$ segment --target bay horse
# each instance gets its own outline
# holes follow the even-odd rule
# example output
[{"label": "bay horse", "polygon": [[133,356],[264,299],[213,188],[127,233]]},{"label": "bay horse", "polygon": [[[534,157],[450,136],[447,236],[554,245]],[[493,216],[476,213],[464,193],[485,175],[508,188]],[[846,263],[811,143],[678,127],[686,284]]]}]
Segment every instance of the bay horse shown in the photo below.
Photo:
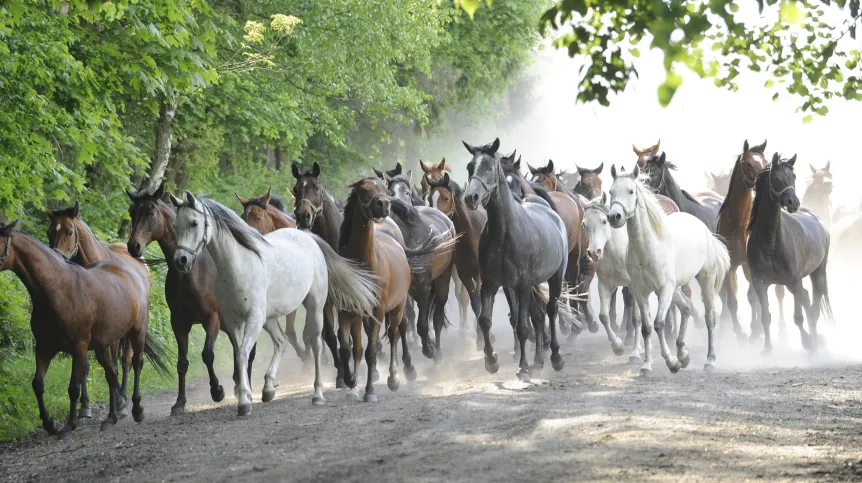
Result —
[{"label": "bay horse", "polygon": [[[758,173],[754,188],[755,196],[748,226],[747,257],[755,292],[760,303],[762,324],[765,336],[765,353],[770,353],[772,349],[770,330],[771,319],[767,294],[768,285],[783,284],[794,296],[794,321],[799,329],[803,347],[810,352],[817,349],[817,324],[822,308],[829,322],[833,318],[829,300],[826,270],[830,245],[830,234],[824,225],[814,213],[804,209],[800,210],[800,202],[795,191],[795,155],[788,160],[782,160],[776,152],[770,164]],[[813,291],[813,303],[802,283],[804,277],[810,277]],[[803,310],[807,313],[810,335],[805,331]]]},{"label": "bay horse", "polygon": [[[79,216],[80,208],[76,201],[75,206],[59,210],[44,210],[51,222],[47,233],[49,247],[56,250],[68,260],[81,266],[85,266],[100,261],[112,260],[127,264],[149,282],[150,276],[148,268],[129,254],[126,246],[120,243],[106,244],[98,240],[84,220]],[[121,410],[125,409],[128,398],[127,392],[128,376],[131,371],[132,355],[131,339],[123,339],[117,347],[112,349],[115,359],[120,356],[119,348],[123,347],[122,358],[122,381],[119,392],[118,403]],[[89,360],[88,358],[81,390],[81,407],[79,411],[79,418],[88,418],[92,417],[87,388],[87,380],[89,373]],[[161,351],[160,355],[146,354],[153,360],[161,361],[165,356],[163,347],[154,339],[145,348]],[[160,365],[155,367],[158,373],[166,376],[171,372],[167,367]]]},{"label": "bay horse", "polygon": [[652,360],[649,342],[653,324],[649,321],[649,294],[656,293],[658,297],[658,308],[655,318],[655,325],[663,357],[668,368],[674,373],[688,364],[690,355],[685,347],[687,317],[681,320],[677,344],[677,357],[670,353],[663,328],[671,302],[683,307],[690,307],[691,301],[676,289],[694,278],[700,284],[709,339],[706,370],[712,369],[716,358],[714,348],[715,296],[720,289],[730,262],[727,248],[705,225],[692,215],[682,212],[665,215],[655,198],[639,179],[639,168],[636,164],[631,174],[618,173],[613,165],[611,171],[614,182],[610,190],[611,199],[607,217],[610,225],[615,228],[626,227],[629,241],[626,264],[631,281],[631,287],[642,318],[641,325],[645,354],[641,374],[649,374],[652,370]]},{"label": "bay horse", "polygon": [[[442,358],[440,339],[446,321],[445,312],[445,305],[448,299],[450,281],[453,277],[454,252],[449,252],[435,258],[429,267],[412,273],[410,295],[418,304],[417,331],[422,341],[422,351],[425,356],[439,362]],[[405,239],[407,247],[416,249],[427,244],[434,239],[457,246],[457,238],[453,221],[436,209],[424,206],[413,206],[411,200],[413,195],[409,170],[406,175],[396,175],[392,177],[383,172],[390,201],[390,216],[398,225]],[[433,345],[429,339],[428,328],[429,316],[433,316],[435,339]]]},{"label": "bay horse", "polygon": [[320,371],[321,339],[324,312],[344,310],[369,315],[379,295],[372,275],[355,263],[341,257],[320,237],[297,229],[286,228],[263,235],[243,222],[234,212],[217,202],[206,198],[196,198],[186,190],[183,201],[171,195],[171,201],[177,208],[175,223],[177,246],[172,262],[181,273],[189,273],[206,248],[219,274],[215,282],[215,291],[223,311],[222,324],[233,345],[235,361],[235,394],[238,401],[238,416],[246,416],[252,413],[252,394],[247,371],[249,356],[263,327],[273,339],[274,354],[266,374],[262,402],[270,402],[275,397],[275,381],[284,346],[283,335],[277,324],[277,319],[297,310],[299,305],[304,305],[307,314],[303,335],[305,344],[311,347],[315,365],[313,405],[325,404]]},{"label": "bay horse", "polygon": [[[88,351],[93,350],[105,371],[110,397],[108,415],[101,425],[101,430],[108,430],[118,422],[119,382],[113,352],[122,338],[130,339],[133,352],[134,385],[132,399],[134,421],[141,422],[144,418],[144,409],[141,404],[140,381],[149,317],[149,280],[128,264],[112,260],[95,262],[85,267],[68,262],[55,251],[33,237],[17,230],[18,220],[0,226],[0,243],[3,247],[0,259],[0,270],[12,270],[24,284],[32,300],[31,327],[35,341],[36,370],[32,383],[43,427],[49,433],[66,439],[77,426],[79,417],[76,410],[86,369]],[[44,403],[44,377],[53,358],[60,351],[72,356],[72,370],[68,391],[70,407],[67,423],[59,432]]]},{"label": "bay horse", "polygon": [[[490,337],[495,294],[501,287],[509,289],[514,297],[508,301],[513,314],[517,314],[517,335],[520,347],[519,377],[528,381],[530,369],[526,359],[527,319],[535,288],[547,282],[549,296],[546,311],[549,320],[551,359],[553,370],[562,370],[564,364],[556,334],[557,301],[561,296],[569,258],[569,234],[566,226],[553,207],[555,202],[542,190],[539,196],[526,195],[523,204],[517,201],[510,190],[502,164],[498,157],[499,139],[495,139],[492,143],[479,147],[462,142],[473,157],[468,165],[469,182],[464,197],[468,209],[476,209],[481,205],[486,209],[488,217],[480,239],[481,306],[480,325],[484,336],[485,369],[491,373],[497,373],[499,365]],[[545,321],[542,313],[542,317],[531,316],[536,338],[536,346],[533,370],[541,371],[544,364],[543,340]]]},{"label": "bay horse", "polygon": [[811,172],[811,179],[802,198],[802,206],[815,213],[828,229],[832,224],[832,208],[831,197],[833,186],[833,178],[830,170],[831,166],[831,162],[827,161],[826,165],[821,169],[817,169],[813,165],[809,164]]},{"label": "bay horse", "polygon": [[[171,325],[177,344],[178,355],[177,359],[178,393],[176,401],[171,410],[171,416],[183,415],[186,402],[186,376],[189,366],[188,355],[189,335],[193,325],[200,324],[206,334],[201,357],[208,371],[211,399],[216,402],[222,401],[225,394],[214,369],[214,348],[222,322],[222,314],[219,300],[215,292],[216,266],[205,248],[198,257],[194,267],[187,273],[181,272],[171,263],[167,263],[168,269],[165,284],[165,299],[170,311]],[[167,261],[172,260],[177,250],[177,235],[174,227],[175,213],[168,204],[162,201],[164,194],[164,182],[152,194],[145,190],[137,193],[127,190],[126,192],[132,203],[129,209],[131,227],[127,247],[130,255],[137,258],[142,257],[147,246],[153,242],[158,244]],[[249,359],[253,360],[256,352],[254,348]]]},{"label": "bay horse", "polygon": [[[397,345],[400,335],[402,344],[404,372],[410,382],[416,379],[416,371],[412,364],[407,341],[405,337],[407,328],[404,319],[404,312],[413,273],[420,271],[420,267],[429,267],[438,252],[452,248],[432,239],[418,250],[405,248],[386,231],[377,227],[390,213],[390,201],[385,183],[374,177],[368,177],[353,183],[345,206],[344,221],[340,229],[339,250],[342,255],[366,266],[373,275],[380,295],[374,306],[371,317],[363,317],[359,314],[345,311],[339,314],[339,328],[338,332],[345,383],[352,389],[356,387],[356,379],[350,368],[350,333],[353,341],[354,370],[358,370],[362,355],[361,331],[364,326],[369,342],[365,353],[368,372],[364,401],[373,402],[377,400],[373,386],[376,362],[376,353],[374,347],[378,340],[381,323],[385,321],[390,345],[390,373],[387,383],[390,390],[395,391],[400,387],[397,377]],[[351,391],[347,397],[359,397]]]},{"label": "bay horse", "polygon": [[[578,180],[573,189],[577,193],[587,200],[591,200],[601,195],[603,191],[600,175],[603,170],[603,162],[598,167],[593,169],[587,168],[582,168],[576,165],[578,176]],[[547,189],[549,179],[536,180],[545,185]]]},{"label": "bay horse", "polygon": [[[247,199],[235,194],[243,209],[240,218],[263,235],[267,234],[282,228],[297,228],[297,221],[286,213],[283,201],[277,196],[273,196],[270,188],[264,196]],[[291,313],[286,316],[284,333],[288,342],[293,348],[305,367],[310,361],[310,348],[301,346],[297,338],[295,327],[296,313]],[[325,335],[323,340],[327,340]]]}]

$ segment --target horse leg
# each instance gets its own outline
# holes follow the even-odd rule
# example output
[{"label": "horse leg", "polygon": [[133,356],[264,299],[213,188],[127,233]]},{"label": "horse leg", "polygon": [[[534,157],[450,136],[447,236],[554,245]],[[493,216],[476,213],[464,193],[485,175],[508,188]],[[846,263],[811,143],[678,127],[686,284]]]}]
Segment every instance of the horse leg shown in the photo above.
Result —
[{"label": "horse leg", "polygon": [[[95,349],[96,358],[102,366],[104,370],[109,392],[109,412],[105,419],[101,424],[100,431],[110,430],[118,421],[118,400],[119,384],[115,362],[115,358],[111,350],[110,346],[100,346]],[[67,429],[61,430],[61,436]]]},{"label": "horse leg", "polygon": [[783,340],[786,335],[786,331],[785,329],[786,325],[785,320],[784,309],[785,287],[781,285],[775,285],[775,293],[777,300],[778,304],[779,318],[778,324],[779,328],[779,338]]},{"label": "horse leg", "polygon": [[658,294],[658,308],[654,324],[655,330],[659,340],[661,353],[666,362],[667,366],[672,373],[678,372],[681,367],[679,360],[670,351],[666,338],[664,330],[671,301],[676,287],[672,283],[664,285]]},{"label": "horse leg", "polygon": [[445,313],[445,307],[448,300],[449,290],[449,282],[450,276],[443,275],[433,282],[433,291],[431,295],[434,299],[433,308],[433,321],[435,333],[435,349],[434,358],[435,364],[442,360],[441,337],[446,320]]},{"label": "horse leg", "polygon": [[416,342],[420,340],[418,336],[416,323],[417,324],[416,318],[417,316],[416,310],[416,306],[415,302],[412,297],[408,296],[405,306],[405,317],[407,320],[409,332],[412,342]]},{"label": "horse leg", "polygon": [[765,344],[763,354],[771,354],[772,350],[772,345],[770,333],[771,315],[769,311],[768,292],[769,285],[761,281],[755,279],[751,282],[754,288],[755,296],[757,298],[761,311],[760,316],[760,320],[765,338]]},{"label": "horse leg", "polygon": [[499,364],[497,356],[494,352],[492,342],[490,338],[490,331],[492,323],[492,317],[494,302],[494,298],[499,287],[485,282],[481,289],[481,313],[479,319],[479,324],[483,333],[484,341],[485,367],[487,372],[492,373],[496,373],[499,369]]},{"label": "horse leg", "polygon": [[[342,312],[338,315],[339,328],[338,326],[339,352],[341,362],[343,377],[345,386],[352,389],[356,386],[356,379],[350,365],[350,358],[352,350],[351,343],[351,331],[355,321],[359,316]],[[361,345],[361,339],[355,342]],[[352,396],[347,397],[352,398]]]},{"label": "horse leg", "polygon": [[[70,410],[66,426],[60,431],[59,438],[63,439],[69,436],[71,432],[76,429],[78,421],[77,407],[80,394],[80,389],[85,370],[88,347],[87,341],[76,341],[71,350],[72,362],[72,368],[68,392],[70,403]],[[109,386],[116,392],[117,385]],[[112,391],[112,397],[117,397]]]},{"label": "horse leg", "polygon": [[122,376],[118,399],[118,407],[127,415],[126,408],[128,401],[127,387],[128,383],[128,376],[131,371],[133,362],[133,355],[132,342],[129,337],[125,337],[120,341],[120,345],[123,349],[121,360],[122,360]]},{"label": "horse leg", "polygon": [[690,361],[690,354],[686,347],[685,340],[688,322],[691,314],[692,304],[691,300],[681,289],[677,288],[674,292],[673,297],[673,307],[679,311],[679,328],[676,339],[677,353],[677,357],[679,360],[682,368],[687,367]]},{"label": "horse leg", "polygon": [[[188,354],[188,339],[191,326],[179,320],[172,315],[172,325],[178,349],[177,361],[178,387],[178,393],[176,401],[172,407],[170,412],[171,416],[183,414],[186,401],[186,375],[189,367]],[[206,355],[203,360],[206,362]]]},{"label": "horse leg", "polygon": [[[590,285],[595,275],[595,262],[589,257],[585,255],[578,258],[574,268],[577,270],[578,275],[576,281],[579,295],[583,295],[583,299],[578,302],[579,307],[583,313],[588,329],[592,333],[597,333],[599,330],[599,326],[593,313],[589,301]],[[570,260],[567,265],[573,265]]]},{"label": "horse leg", "polygon": [[[361,316],[357,316],[354,320],[353,324],[351,327],[351,337],[353,341],[353,360],[354,364],[353,369],[355,375],[358,376],[360,366],[364,351],[363,352],[362,338],[363,322]],[[369,340],[368,344],[373,344]],[[355,387],[356,383],[351,387],[351,388]]]},{"label": "horse leg", "polygon": [[484,347],[484,340],[478,320],[481,314],[481,296],[480,291],[476,290],[470,293],[470,298],[471,306],[473,310],[475,318],[476,342],[476,351],[482,351]]},{"label": "horse leg", "polygon": [[84,418],[92,418],[92,409],[89,403],[89,397],[87,385],[90,368],[89,357],[85,364],[85,369],[81,384],[80,408],[78,411],[78,415],[79,419]]},{"label": "horse leg", "polygon": [[[225,393],[223,388],[220,384],[214,368],[214,347],[219,332],[220,322],[218,313],[210,313],[207,321],[204,326],[205,333],[206,333],[204,346],[201,356],[207,368],[209,378],[212,401],[219,402],[223,400]],[[183,402],[185,402],[185,386],[184,381],[181,385],[183,393]]]},{"label": "horse leg", "polygon": [[301,346],[298,341],[295,329],[295,325],[296,311],[289,313],[285,318],[285,327],[282,336],[286,338],[288,343],[291,345],[303,364],[303,371],[307,371],[306,364],[311,362],[310,353],[310,348]]},{"label": "horse leg", "polygon": [[641,375],[645,376],[652,373],[652,359],[650,339],[653,327],[649,317],[650,312],[649,307],[648,294],[641,297],[635,296],[639,307],[640,317],[641,332],[643,343],[643,350],[644,356],[643,363],[640,370]]},{"label": "horse leg", "polygon": [[252,390],[250,382],[251,377],[251,355],[254,349],[256,352],[256,341],[265,322],[262,318],[257,318],[249,317],[245,323],[242,332],[242,337],[238,339],[239,352],[236,355],[236,363],[239,369],[239,375],[240,387],[237,411],[239,416],[249,416],[252,412]]},{"label": "horse leg", "polygon": [[[610,291],[609,298],[610,298],[608,308],[605,315],[608,315],[610,322],[612,328],[615,333],[619,333],[623,324],[617,324],[617,309],[616,304],[617,298],[618,288],[614,288],[614,289]],[[600,322],[602,317],[601,312],[602,309],[601,304],[601,300],[600,303]]]},{"label": "horse leg", "polygon": [[598,286],[600,309],[599,318],[606,331],[607,336],[615,355],[622,355],[624,351],[623,343],[619,337],[615,334],[612,321],[608,314],[610,309],[613,305],[617,288],[612,288],[604,285],[600,278]]},{"label": "horse leg", "polygon": [[[518,378],[525,382],[529,382],[529,366],[526,355],[526,343],[528,339],[528,310],[530,305],[532,293],[532,286],[518,288],[517,295],[518,307],[516,333],[520,344],[519,370],[517,374]],[[536,343],[538,351],[542,350],[540,343],[537,339]],[[543,317],[540,324],[544,325],[544,319]]]},{"label": "horse leg", "polygon": [[810,276],[813,293],[813,299],[810,305],[810,309],[807,315],[811,339],[815,351],[820,342],[817,331],[817,326],[821,312],[821,308],[825,308],[827,317],[831,317],[831,307],[828,301],[828,288],[826,268],[825,260]]},{"label": "horse leg", "polygon": [[417,377],[417,373],[414,366],[412,364],[412,359],[409,350],[409,345],[406,338],[408,328],[407,325],[406,317],[402,315],[401,321],[398,325],[402,344],[402,361],[404,365],[404,372],[409,382],[415,381]]},{"label": "horse leg", "polygon": [[[303,304],[306,310],[306,322],[304,327],[302,336],[306,347],[311,349],[314,364],[315,378],[314,376],[312,403],[314,405],[324,405],[326,401],[324,396],[323,389],[321,365],[322,359],[322,333],[325,332],[324,328],[329,322],[324,314],[325,308],[326,292],[324,291],[322,297],[309,295],[306,299]],[[275,377],[275,371],[272,375]]]},{"label": "horse leg", "polygon": [[557,304],[562,291],[563,275],[563,271],[560,271],[558,276],[556,275],[548,280],[549,295],[549,299],[546,310],[549,321],[551,358],[552,366],[555,371],[561,371],[565,363],[559,350],[560,346],[556,332],[556,321],[558,309]]},{"label": "horse leg", "polygon": [[421,339],[422,353],[426,358],[433,359],[435,354],[436,350],[430,339],[429,332],[429,310],[431,303],[430,297],[433,296],[423,288],[416,298],[418,309],[418,313],[416,322],[417,332]]},{"label": "horse leg", "polygon": [[[642,329],[640,313],[640,309],[632,295],[632,306],[630,310],[630,315],[629,330],[632,334],[631,339],[633,341],[632,348],[629,359],[629,364],[634,365],[638,365],[642,363],[642,359],[641,357],[644,352],[642,340],[642,336],[639,335]],[[627,335],[627,341],[629,338]]]},{"label": "horse leg", "polygon": [[[517,297],[512,289],[503,288],[503,291],[509,306],[509,318],[513,333],[514,341],[513,356],[513,360],[517,361],[519,360],[520,346],[517,329],[518,325],[518,302]],[[484,307],[484,294],[483,296],[483,309]]]},{"label": "horse leg", "polygon": [[736,267],[731,267],[727,273],[724,283],[724,288],[726,292],[727,309],[732,320],[733,328],[738,344],[743,345],[746,343],[748,338],[744,332],[739,321],[738,314],[738,303],[737,294],[738,288]]},{"label": "horse leg", "polygon": [[[466,336],[469,332],[468,309],[470,306],[470,295],[465,285],[461,281],[453,264],[453,268],[450,277],[454,284],[454,292],[458,302],[459,308],[460,322],[459,329],[462,335]],[[448,293],[448,279],[447,281],[447,295]]]},{"label": "horse leg", "polygon": [[[622,292],[624,307],[624,320],[626,332],[625,344],[632,342],[637,346],[639,327],[636,319],[636,315],[638,308],[634,298],[630,287],[623,287]],[[638,354],[638,359],[640,358]]]},{"label": "horse leg", "polygon": [[537,335],[534,361],[533,365],[529,368],[531,376],[541,374],[544,363],[544,350],[550,350],[550,338],[545,336],[547,330],[549,334],[550,329],[546,322],[546,308],[542,303],[534,288],[530,293],[528,312],[528,316]]},{"label": "horse leg", "polygon": [[58,433],[55,422],[51,417],[44,403],[44,377],[50,365],[52,359],[56,351],[47,350],[45,345],[41,344],[37,341],[35,345],[36,370],[32,382],[32,387],[37,400],[39,411],[39,415],[44,429],[51,435],[55,435]]},{"label": "horse leg", "polygon": [[[264,324],[264,329],[271,337],[273,344],[273,356],[267,371],[264,377],[265,381],[262,393],[262,402],[270,402],[275,396],[276,377],[280,363],[285,347],[285,337],[278,324],[277,318],[268,318]],[[319,360],[319,353],[315,358],[315,365]],[[307,320],[310,314],[307,310]],[[310,324],[306,321],[306,328]],[[314,324],[318,326],[321,324]]]},{"label": "horse leg", "polygon": [[369,340],[365,351],[366,363],[368,367],[366,387],[365,394],[363,398],[363,402],[376,402],[377,398],[374,392],[373,382],[375,382],[379,376],[376,369],[376,359],[377,355],[376,344],[379,338],[379,334],[381,322],[384,318],[384,314],[379,306],[373,317],[365,317],[363,321],[364,327]]},{"label": "horse leg", "polygon": [[132,398],[133,407],[132,408],[132,415],[135,422],[138,423],[142,422],[144,418],[144,409],[141,403],[142,398],[140,390],[140,378],[143,365],[143,360],[146,337],[146,328],[148,324],[148,318],[144,318],[143,322],[141,325],[145,329],[136,334],[133,330],[128,337],[129,343],[133,352],[132,361],[132,365],[134,372],[134,384]]},{"label": "horse leg", "polygon": [[714,335],[716,319],[716,313],[714,305],[716,295],[715,284],[715,275],[703,271],[696,277],[701,288],[701,297],[704,307],[704,315],[708,336],[708,347],[707,362],[705,365],[705,370],[712,370],[716,359],[714,341]]},{"label": "horse leg", "polygon": [[[337,389],[345,388],[343,366],[341,358],[339,355],[338,344],[338,338],[335,330],[331,312],[325,310],[323,316],[323,327],[321,333],[322,338],[327,345],[332,355],[334,365],[337,370],[336,385]],[[327,362],[322,361],[323,365]]]},{"label": "horse leg", "polygon": [[400,336],[403,314],[403,304],[395,310],[385,315],[389,322],[388,327],[388,337],[390,341],[390,373],[387,384],[391,391],[397,391],[400,386],[397,373],[398,369],[397,358],[398,341]]},{"label": "horse leg", "polygon": [[810,334],[804,329],[804,312],[809,310],[811,304],[808,291],[803,287],[801,279],[791,285],[787,285],[787,289],[794,295],[794,322],[799,330],[803,347],[807,351],[814,351],[814,346]]}]

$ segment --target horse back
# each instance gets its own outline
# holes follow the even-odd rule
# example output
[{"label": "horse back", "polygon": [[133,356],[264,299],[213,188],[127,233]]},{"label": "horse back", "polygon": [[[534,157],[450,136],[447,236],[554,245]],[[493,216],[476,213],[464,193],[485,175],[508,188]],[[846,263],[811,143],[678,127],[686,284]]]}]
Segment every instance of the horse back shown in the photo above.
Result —
[{"label": "horse back", "polygon": [[581,242],[584,237],[582,232],[583,210],[576,200],[564,193],[555,191],[549,193],[556,207],[556,211],[559,216],[565,225],[568,245],[568,249],[570,252],[581,246]]},{"label": "horse back", "polygon": [[393,310],[407,298],[411,282],[411,271],[403,247],[394,237],[378,231],[374,238],[373,257],[369,264],[369,269],[372,273],[380,288],[381,297],[380,306],[385,313]]},{"label": "horse back", "polygon": [[818,268],[827,258],[830,245],[830,236],[828,230],[817,216],[813,212],[802,210],[792,214],[782,211],[782,235],[792,241],[793,249],[791,253],[795,252],[800,258],[800,271],[804,278]]},{"label": "horse back", "polygon": [[143,276],[133,267],[125,263],[112,260],[91,263],[80,276],[80,282],[87,288],[80,290],[79,295],[90,300],[77,315],[86,317],[91,321],[90,330],[90,347],[111,344],[125,336],[129,331],[135,328],[143,330],[149,318],[148,306],[149,302],[149,278]]}]

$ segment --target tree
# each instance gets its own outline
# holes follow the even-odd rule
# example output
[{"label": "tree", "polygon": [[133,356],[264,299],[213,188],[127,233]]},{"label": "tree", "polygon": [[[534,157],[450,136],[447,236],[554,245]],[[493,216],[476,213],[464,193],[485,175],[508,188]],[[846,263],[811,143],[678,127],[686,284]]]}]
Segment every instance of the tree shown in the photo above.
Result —
[{"label": "tree", "polygon": [[586,64],[578,87],[578,100],[609,104],[609,94],[623,91],[636,71],[633,60],[640,55],[638,47],[642,41],[650,41],[649,47],[663,52],[666,78],[658,90],[659,103],[667,106],[682,80],[677,70],[683,65],[703,77],[714,77],[716,85],[736,90],[735,78],[744,70],[770,74],[764,88],[775,90],[773,100],[779,97],[779,88],[800,99],[800,111],[805,112],[804,122],[809,122],[814,114],[825,115],[828,111],[823,101],[836,97],[852,100],[862,100],[862,69],[859,50],[850,39],[856,39],[856,28],[860,18],[860,0],[759,0],[750,4],[752,12],[742,11],[736,0],[718,0],[707,2],[688,0],[655,1],[645,0],[563,0],[548,10],[542,18],[542,29],[550,28],[560,34],[555,40],[555,46],[568,48],[569,56],[586,56]]}]

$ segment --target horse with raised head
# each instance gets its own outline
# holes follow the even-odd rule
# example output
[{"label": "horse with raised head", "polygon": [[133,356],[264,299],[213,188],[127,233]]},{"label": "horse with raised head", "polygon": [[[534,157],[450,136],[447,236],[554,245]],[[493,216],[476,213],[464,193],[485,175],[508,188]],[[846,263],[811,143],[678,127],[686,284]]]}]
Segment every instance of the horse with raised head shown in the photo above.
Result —
[{"label": "horse with raised head", "polygon": [[275,381],[284,346],[283,335],[277,324],[277,319],[297,310],[300,304],[304,306],[307,314],[303,335],[305,344],[311,347],[315,365],[313,404],[324,404],[320,367],[321,339],[324,312],[345,310],[369,315],[379,295],[371,274],[352,261],[342,258],[321,238],[303,231],[289,228],[274,231],[264,236],[244,223],[234,212],[213,200],[195,197],[186,190],[183,201],[171,195],[171,201],[177,208],[175,223],[177,245],[172,262],[181,273],[189,273],[206,249],[220,275],[215,280],[215,291],[223,311],[223,327],[233,344],[235,361],[235,392],[240,417],[251,414],[251,389],[247,372],[249,356],[263,327],[273,339],[274,355],[265,376],[262,400],[267,403],[275,397]]},{"label": "horse with raised head", "polygon": [[[534,301],[534,291],[541,285],[547,282],[549,296],[546,311],[549,320],[553,370],[560,371],[564,364],[556,334],[557,301],[562,294],[570,251],[568,243],[570,237],[566,225],[553,208],[554,202],[542,189],[539,196],[526,195],[523,203],[516,200],[509,188],[502,164],[498,158],[499,138],[481,148],[464,143],[472,158],[468,165],[469,182],[464,197],[468,209],[476,209],[481,205],[487,210],[488,218],[480,238],[479,254],[482,284],[480,325],[484,336],[485,369],[493,374],[500,368],[490,336],[495,294],[502,287],[509,290],[509,303],[512,314],[517,314],[516,332],[520,347],[519,376],[527,380],[530,369],[526,359],[527,323],[528,311]],[[544,364],[543,344],[545,320],[541,311],[531,316],[536,338],[536,348],[533,368],[540,371]]]},{"label": "horse with raised head", "polygon": [[[770,326],[771,319],[767,293],[769,285],[777,284],[784,285],[794,296],[794,321],[799,329],[803,347],[811,352],[817,348],[817,324],[822,308],[826,313],[827,321],[832,321],[827,282],[827,264],[831,239],[829,231],[814,213],[805,209],[800,210],[800,202],[795,191],[796,176],[794,172],[795,155],[788,160],[782,160],[776,152],[771,163],[758,173],[754,186],[755,196],[748,226],[747,259],[755,292],[760,303],[761,319],[765,337],[765,352],[769,353],[772,349]],[[813,288],[813,303],[802,283],[804,277],[809,277]],[[807,315],[810,333],[805,332],[803,310]]]},{"label": "horse with raised head", "polygon": [[672,171],[677,169],[675,164],[666,160],[666,155],[663,151],[660,156],[650,156],[642,167],[642,171],[646,178],[648,187],[655,193],[663,195],[674,201],[681,211],[692,215],[702,221],[713,233],[716,229],[718,212],[721,206],[723,199],[711,195],[696,198],[680,187],[672,175]]},{"label": "horse with raised head", "polygon": [[637,164],[630,174],[618,173],[613,165],[611,171],[614,181],[610,191],[611,200],[607,218],[613,228],[626,227],[629,243],[626,259],[626,266],[630,278],[632,291],[642,317],[641,325],[645,354],[641,372],[645,374],[652,372],[652,359],[649,341],[653,326],[649,318],[649,295],[656,292],[658,299],[658,308],[655,318],[655,325],[663,357],[672,373],[687,365],[690,357],[685,345],[687,317],[682,318],[677,339],[677,357],[670,353],[663,328],[671,302],[682,308],[683,314],[690,313],[691,302],[678,288],[695,278],[701,287],[708,337],[707,369],[711,368],[715,362],[714,339],[714,327],[716,314],[714,308],[715,297],[720,289],[729,265],[729,258],[726,247],[706,226],[693,216],[683,212],[665,215],[655,198],[639,179],[639,168]]},{"label": "horse with raised head", "polygon": [[641,170],[643,169],[650,158],[654,156],[658,156],[660,149],[660,138],[655,145],[642,149],[632,144],[633,151],[637,156],[637,164]]},{"label": "horse with raised head", "polygon": [[811,172],[811,179],[802,198],[802,206],[816,214],[828,229],[832,224],[832,207],[831,196],[833,189],[833,178],[830,170],[831,166],[831,162],[827,161],[826,165],[821,169],[817,169],[813,165],[809,164]]},{"label": "horse with raised head", "polygon": [[54,356],[59,352],[71,354],[72,370],[68,391],[70,406],[67,424],[59,431],[60,439],[67,438],[79,423],[77,407],[87,363],[88,350],[93,350],[105,371],[110,397],[108,414],[100,427],[103,431],[118,423],[119,395],[120,386],[113,352],[123,338],[130,340],[133,352],[134,386],[132,398],[134,421],[141,422],[144,418],[144,409],[141,404],[140,381],[149,317],[149,280],[129,264],[112,260],[94,262],[85,267],[65,261],[57,252],[31,236],[17,231],[17,220],[0,226],[0,270],[12,270],[24,284],[32,300],[31,327],[35,341],[36,371],[32,383],[44,429],[51,435],[59,432],[44,403],[44,377]]},{"label": "horse with raised head", "polygon": [[[445,323],[445,305],[448,299],[449,283],[452,278],[454,251],[435,258],[428,269],[412,273],[410,296],[418,305],[417,331],[421,338],[423,355],[438,362],[442,359],[440,340]],[[390,217],[395,220],[404,236],[408,248],[416,249],[426,245],[432,240],[436,239],[444,243],[456,243],[456,234],[453,222],[436,208],[412,205],[411,170],[405,175],[396,175],[392,178],[384,172],[384,178],[390,199]],[[429,315],[433,317],[435,340],[431,343],[428,333],[428,325]]]}]

